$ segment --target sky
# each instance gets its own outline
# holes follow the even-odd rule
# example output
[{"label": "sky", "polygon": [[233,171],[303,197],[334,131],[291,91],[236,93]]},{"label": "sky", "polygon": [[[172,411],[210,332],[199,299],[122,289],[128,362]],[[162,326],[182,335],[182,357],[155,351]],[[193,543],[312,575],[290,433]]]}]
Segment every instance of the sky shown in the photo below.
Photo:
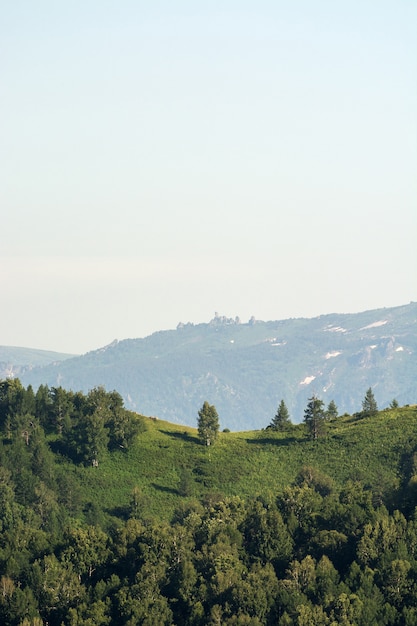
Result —
[{"label": "sky", "polygon": [[188,322],[208,322],[215,314],[272,320],[352,312],[400,305],[417,300],[417,3],[413,0],[290,0],[192,0],[71,0],[14,0],[0,5],[0,345],[32,347],[76,354],[99,348],[116,339],[141,337]]}]

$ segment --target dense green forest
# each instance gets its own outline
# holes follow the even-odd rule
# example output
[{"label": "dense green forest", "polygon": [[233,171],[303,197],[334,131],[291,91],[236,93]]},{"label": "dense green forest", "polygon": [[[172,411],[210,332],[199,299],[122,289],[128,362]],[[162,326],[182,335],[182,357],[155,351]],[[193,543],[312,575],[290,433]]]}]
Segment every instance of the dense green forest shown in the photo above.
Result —
[{"label": "dense green forest", "polygon": [[[135,626],[209,626],[222,625],[273,626],[342,625],[346,626],[417,625],[417,407],[393,405],[385,411],[367,410],[366,401],[357,414],[339,416],[314,398],[307,407],[305,424],[291,425],[281,404],[276,416],[267,416],[264,430],[243,432],[216,432],[215,443],[209,446],[197,428],[183,427],[126,411],[119,393],[98,387],[84,394],[41,385],[36,393],[16,380],[0,380],[0,623],[6,626]],[[320,429],[310,427],[319,414]]]}]

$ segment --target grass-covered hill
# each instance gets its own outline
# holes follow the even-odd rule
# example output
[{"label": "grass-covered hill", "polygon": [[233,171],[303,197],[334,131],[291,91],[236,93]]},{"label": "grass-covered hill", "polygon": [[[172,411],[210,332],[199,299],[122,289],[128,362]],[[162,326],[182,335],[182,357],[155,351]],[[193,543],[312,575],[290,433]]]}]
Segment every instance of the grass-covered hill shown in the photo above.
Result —
[{"label": "grass-covered hill", "polygon": [[314,393],[327,403],[334,399],[341,413],[359,411],[365,390],[372,386],[380,409],[388,406],[395,397],[401,405],[414,402],[417,397],[417,370],[415,356],[417,349],[417,302],[403,306],[343,315],[334,314],[308,319],[294,319],[266,322],[250,320],[248,324],[218,316],[206,324],[179,324],[176,330],[158,332],[144,339],[126,339],[79,357],[31,370],[21,377],[24,384],[58,386],[85,392],[101,384],[107,389],[117,389],[128,408],[147,415],[154,415],[174,423],[194,425],[197,408],[207,399],[216,406],[222,426],[235,430],[260,429],[268,424],[282,398],[286,401],[293,423],[301,422],[307,399]]},{"label": "grass-covered hill", "polygon": [[328,423],[326,436],[315,441],[308,439],[304,424],[294,426],[287,432],[276,432],[269,429],[243,432],[220,432],[215,445],[208,447],[201,445],[195,428],[181,426],[152,418],[144,418],[147,430],[138,436],[137,443],[126,453],[119,451],[104,459],[98,468],[83,468],[82,475],[84,499],[99,503],[109,512],[127,504],[134,488],[138,487],[146,500],[147,506],[156,516],[169,517],[186,496],[201,499],[209,494],[220,493],[229,496],[238,495],[246,498],[262,493],[274,494],[294,481],[303,466],[312,466],[330,477],[339,488],[350,479],[357,480],[388,497],[397,490],[405,479],[410,455],[417,443],[417,406],[380,411],[375,417],[364,418],[347,415]]}]

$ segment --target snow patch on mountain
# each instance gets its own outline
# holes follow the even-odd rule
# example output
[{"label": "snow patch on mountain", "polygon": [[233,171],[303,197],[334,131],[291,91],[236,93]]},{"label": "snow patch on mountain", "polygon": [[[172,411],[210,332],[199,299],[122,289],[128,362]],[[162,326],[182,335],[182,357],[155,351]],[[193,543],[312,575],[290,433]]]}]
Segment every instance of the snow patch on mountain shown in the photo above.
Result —
[{"label": "snow patch on mountain", "polygon": [[315,381],[316,376],[312,375],[314,376],[307,376],[304,380],[299,383],[301,385],[309,385],[314,379]]},{"label": "snow patch on mountain", "polygon": [[341,351],[330,351],[325,355],[325,359],[333,358],[339,356],[341,353]]},{"label": "snow patch on mountain", "polygon": [[330,325],[330,326],[324,328],[324,331],[329,332],[338,332],[343,333],[347,332],[347,329],[343,328],[344,327]]},{"label": "snow patch on mountain", "polygon": [[360,329],[360,330],[364,330],[374,328],[380,327],[386,324],[387,324],[388,320],[381,320],[370,324],[361,328]]}]

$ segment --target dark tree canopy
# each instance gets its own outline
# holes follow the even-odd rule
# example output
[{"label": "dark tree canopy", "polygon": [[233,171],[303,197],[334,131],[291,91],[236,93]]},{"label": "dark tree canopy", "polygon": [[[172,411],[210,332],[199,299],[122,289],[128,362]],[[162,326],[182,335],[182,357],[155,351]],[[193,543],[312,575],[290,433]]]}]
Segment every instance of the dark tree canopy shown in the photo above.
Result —
[{"label": "dark tree canopy", "polygon": [[198,412],[198,434],[200,439],[203,444],[208,446],[215,442],[219,429],[219,420],[217,411],[214,405],[210,405],[206,400],[202,407]]}]

